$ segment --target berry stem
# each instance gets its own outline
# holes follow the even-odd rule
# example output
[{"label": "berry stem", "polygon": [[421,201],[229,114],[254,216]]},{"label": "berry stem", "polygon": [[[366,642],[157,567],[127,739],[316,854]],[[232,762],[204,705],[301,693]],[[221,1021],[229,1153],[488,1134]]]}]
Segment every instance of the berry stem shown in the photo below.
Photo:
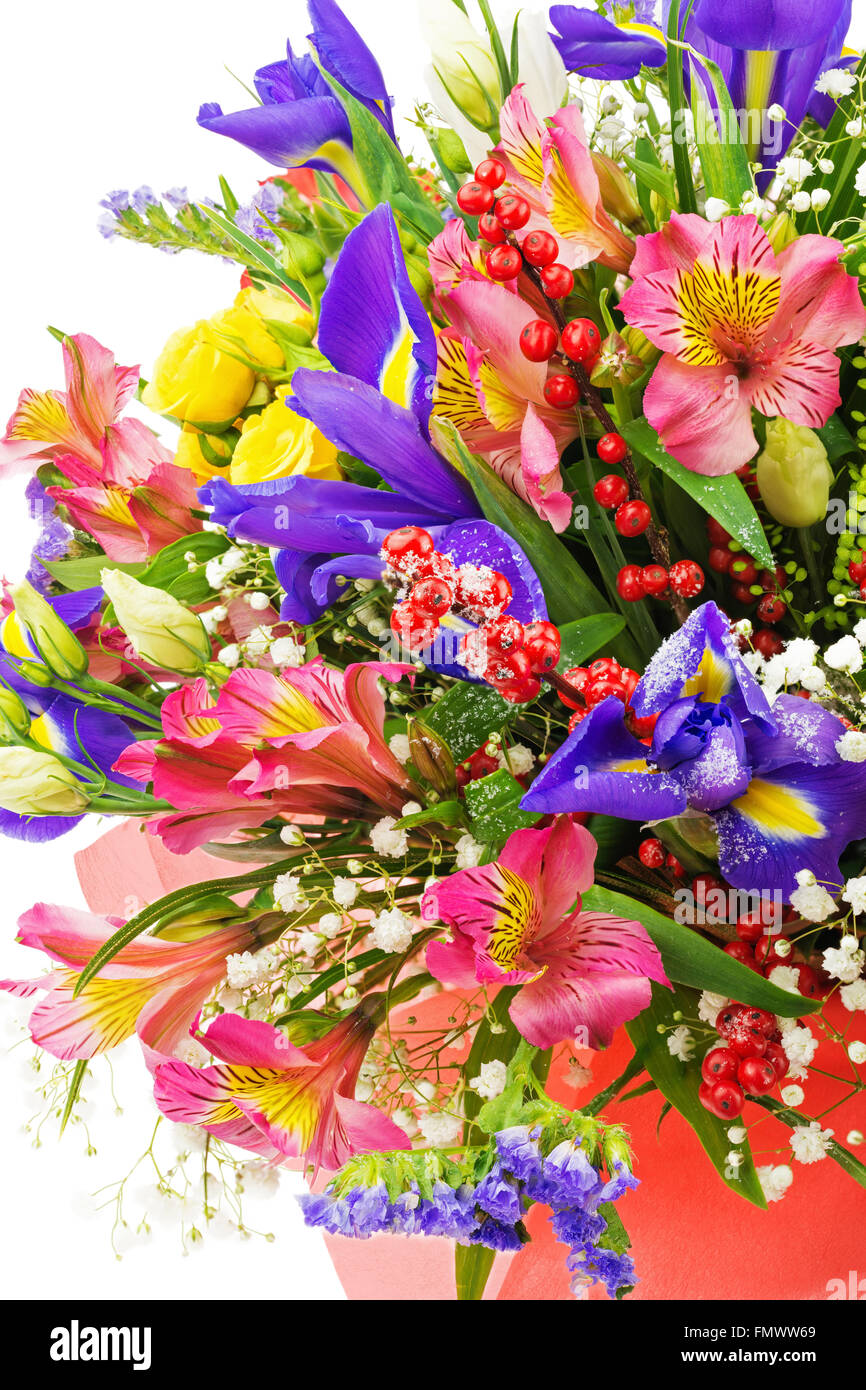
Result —
[{"label": "berry stem", "polygon": [[550,684],[556,691],[580,705],[583,699],[582,693],[562,676],[554,670],[537,674],[539,679]]},{"label": "berry stem", "polygon": [[[606,432],[618,433],[617,426],[606,408],[600,392],[592,383],[583,365],[566,358],[567,369],[577,382],[589,407]],[[667,571],[670,567],[670,554],[666,529],[650,521],[645,533],[654,560]],[[567,320],[559,301],[550,299],[545,293],[540,273],[523,258],[523,269],[544,298],[561,334],[566,325]],[[645,500],[630,450],[627,451],[621,462],[629,487],[630,496],[635,499]],[[679,623],[683,624],[689,616],[688,606],[683,599],[671,590],[664,594]],[[516,238],[509,236],[508,241],[520,251]]]}]

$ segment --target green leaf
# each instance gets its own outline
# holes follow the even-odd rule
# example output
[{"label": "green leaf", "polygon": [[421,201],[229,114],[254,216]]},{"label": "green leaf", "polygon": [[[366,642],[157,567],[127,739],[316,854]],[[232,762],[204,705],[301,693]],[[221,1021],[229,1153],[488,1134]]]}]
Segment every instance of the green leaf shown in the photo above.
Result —
[{"label": "green leaf", "polygon": [[669,477],[701,506],[704,511],[713,517],[736,539],[740,542],[760,567],[773,570],[775,563],[758,515],[739,478],[734,474],[709,477],[692,472],[666,452],[656,433],[645,417],[621,425],[621,431],[635,453],[641,454]]},{"label": "green leaf", "polygon": [[673,982],[717,993],[751,1006],[762,1008],[783,1017],[796,1017],[816,1012],[822,1003],[781,989],[745,966],[691,928],[676,923],[642,902],[594,885],[583,896],[583,908],[641,922],[658,948],[666,973]]},{"label": "green leaf", "polygon": [[461,1301],[477,1301],[481,1299],[494,1262],[495,1252],[487,1247],[479,1245],[455,1245],[455,1271],[457,1299]]},{"label": "green leaf", "polygon": [[519,802],[525,794],[524,789],[508,771],[502,769],[485,777],[468,783],[464,792],[466,808],[472,822],[472,835],[484,844],[497,844],[505,840],[513,831],[530,826],[541,818],[538,814],[519,810]]},{"label": "green leaf", "polygon": [[486,518],[498,526],[516,541],[530,560],[543,588],[551,620],[557,624],[603,612],[607,607],[601,595],[579,567],[569,550],[549,525],[503,483],[488,464],[467,450],[457,430],[448,422],[438,419],[436,434],[443,440],[447,453],[455,455],[460,469],[469,483]]},{"label": "green leaf", "polygon": [[312,307],[310,294],[300,282],[292,279],[280,265],[278,261],[256,241],[243,232],[231,221],[205,204],[197,204],[198,211],[215,225],[245,253],[243,259],[245,263],[250,263],[265,273],[266,279],[275,281],[288,288],[301,299],[307,308]]},{"label": "green leaf", "polygon": [[682,51],[679,45],[681,29],[685,29],[685,22],[680,26],[680,15],[682,0],[671,0],[667,30],[668,44],[666,70],[668,78],[668,94],[671,117],[671,129],[674,136],[672,148],[680,213],[697,213],[697,207],[687,143],[676,137],[683,132],[686,103],[684,91],[684,67]]},{"label": "green leaf", "polygon": [[72,1114],[75,1105],[79,1097],[82,1085],[90,1064],[86,1061],[80,1060],[76,1063],[70,1083],[61,1120],[59,1134],[62,1135]]},{"label": "green leaf", "polygon": [[676,188],[673,174],[662,166],[644,159],[634,158],[623,152],[619,156],[637,179],[639,199],[641,185],[655,192],[672,206],[676,204]]},{"label": "green leaf", "polygon": [[613,866],[627,853],[631,851],[634,838],[634,825],[620,818],[598,814],[592,814],[586,823],[586,827],[596,841],[598,847],[595,862],[596,869],[605,869]]},{"label": "green leaf", "polygon": [[[862,1186],[866,1187],[866,1166],[854,1154],[834,1140],[830,1140],[827,1147],[827,1154]],[[810,1126],[812,1119],[768,1096],[751,1097],[757,1103],[774,1115],[779,1120],[793,1128]]]},{"label": "green leaf", "polygon": [[448,747],[455,762],[459,763],[483,744],[491,732],[501,729],[507,720],[514,716],[514,707],[488,686],[461,683],[452,687],[429,711],[425,711],[425,725],[439,736]]},{"label": "green leaf", "polygon": [[[206,562],[227,549],[229,544],[227,537],[222,533],[203,531],[189,536],[183,537],[163,548],[137,576],[141,582],[170,593],[182,603],[200,603],[212,596],[213,592],[207,580],[204,567]],[[197,566],[195,571],[189,571],[189,562],[185,557],[190,554],[194,555]]]},{"label": "green leaf", "polygon": [[710,59],[688,47],[688,52],[696,64],[703,68],[707,75],[715,95],[715,113],[707,101],[705,92],[696,72],[692,72],[691,103],[695,124],[696,141],[707,194],[724,200],[733,211],[738,210],[743,195],[754,188],[747,151],[742,141],[737,113],[733,105],[720,67]]},{"label": "green leaf", "polygon": [[463,810],[460,802],[455,800],[449,800],[440,802],[419,812],[402,817],[396,823],[395,828],[408,829],[418,826],[432,823],[441,825],[454,826],[465,822]]},{"label": "green leaf", "polygon": [[625,628],[625,618],[615,613],[600,613],[560,626],[561,654],[557,669],[561,672],[578,665],[613,641]]},{"label": "green leaf", "polygon": [[730,1189],[760,1208],[766,1208],[767,1203],[760,1186],[747,1141],[739,1146],[744,1155],[744,1161],[736,1170],[730,1167],[727,1158],[732,1146],[726,1132],[726,1123],[711,1115],[699,1102],[699,1088],[702,1080],[699,1062],[684,1063],[669,1052],[665,1034],[658,1031],[659,1025],[672,1025],[674,1011],[681,1011],[685,1016],[693,1015],[696,1007],[694,994],[682,989],[669,990],[652,983],[652,1003],[636,1018],[625,1024],[626,1030],[642,1063],[662,1094],[690,1125],[719,1174]]},{"label": "green leaf", "polygon": [[103,553],[98,556],[85,557],[78,559],[54,561],[44,560],[40,562],[57,582],[70,591],[77,591],[101,585],[101,570],[108,568],[118,569],[135,577],[140,577],[145,568],[145,564],[136,562],[124,563],[110,561]]}]

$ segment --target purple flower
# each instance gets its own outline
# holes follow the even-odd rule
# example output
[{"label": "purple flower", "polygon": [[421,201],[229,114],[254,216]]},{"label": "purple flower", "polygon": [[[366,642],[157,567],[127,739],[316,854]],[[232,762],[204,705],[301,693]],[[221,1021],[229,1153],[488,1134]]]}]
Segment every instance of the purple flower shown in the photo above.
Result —
[{"label": "purple flower", "polygon": [[520,1220],[524,1213],[519,1186],[500,1165],[496,1164],[482,1180],[475,1190],[474,1198],[476,1205],[489,1215],[501,1221],[514,1223]]}]

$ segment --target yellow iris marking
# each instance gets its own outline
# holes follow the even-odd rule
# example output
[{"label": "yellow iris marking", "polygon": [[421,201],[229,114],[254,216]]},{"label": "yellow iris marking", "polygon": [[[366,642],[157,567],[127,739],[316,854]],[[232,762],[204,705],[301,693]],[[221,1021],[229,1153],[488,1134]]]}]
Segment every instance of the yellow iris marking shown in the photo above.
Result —
[{"label": "yellow iris marking", "polygon": [[307,1149],[312,1142],[319,1117],[319,1107],[308,1077],[302,1072],[278,1072],[248,1067],[226,1067],[233,1093],[254,1104],[268,1122],[296,1137],[302,1150]]},{"label": "yellow iris marking", "polygon": [[699,695],[711,703],[720,703],[723,697],[730,691],[732,684],[732,674],[730,666],[719,658],[710,648],[706,648],[698,671],[682,686],[681,697]]},{"label": "yellow iris marking", "polygon": [[625,760],[611,764],[610,770],[622,772],[655,773],[659,770],[649,768],[645,759],[635,759],[633,760]]},{"label": "yellow iris marking", "polygon": [[48,721],[47,716],[43,714],[34,719],[31,723],[30,730],[30,736],[42,746],[49,750],[54,750],[55,746],[52,740],[52,727]]},{"label": "yellow iris marking", "polygon": [[404,321],[399,339],[383,367],[380,379],[380,387],[383,394],[389,399],[400,405],[408,405],[409,383],[414,365],[412,352],[416,339],[408,325]]},{"label": "yellow iris marking", "polygon": [[728,271],[697,260],[693,273],[682,270],[678,272],[676,294],[685,346],[676,354],[681,361],[694,366],[719,365],[728,360],[736,348],[753,348],[777,311],[780,295],[780,275],[761,272],[753,268],[742,271],[735,265]]},{"label": "yellow iris marking", "polygon": [[24,629],[16,613],[12,611],[3,621],[1,630],[3,647],[9,654],[21,659],[33,661],[37,659],[27,641]]},{"label": "yellow iris marking", "polygon": [[526,945],[532,938],[538,926],[538,911],[533,892],[528,883],[520,876],[500,865],[499,872],[504,881],[503,906],[491,930],[488,954],[503,971],[516,969],[515,963]]},{"label": "yellow iris marking", "polygon": [[[745,103],[747,111],[765,113],[769,103],[769,96],[779,55],[770,50],[748,50],[745,56],[746,83],[745,88]],[[747,148],[750,159],[756,157],[760,143],[753,137],[753,123],[750,119],[748,126],[749,138]]]},{"label": "yellow iris marking", "polygon": [[760,826],[771,835],[778,839],[789,841],[813,837],[822,837],[825,833],[825,827],[817,817],[817,809],[802,794],[760,779],[753,779],[744,795],[733,802],[733,808]]}]

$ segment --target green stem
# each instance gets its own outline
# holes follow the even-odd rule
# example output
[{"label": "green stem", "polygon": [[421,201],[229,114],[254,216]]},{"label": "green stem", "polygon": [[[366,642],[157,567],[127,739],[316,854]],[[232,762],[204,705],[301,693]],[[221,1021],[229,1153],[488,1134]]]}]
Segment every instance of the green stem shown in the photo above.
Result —
[{"label": "green stem", "polygon": [[[686,109],[684,87],[684,70],[685,56],[680,49],[669,43],[666,68],[668,76],[669,102],[671,115],[672,148],[680,213],[697,213],[697,203],[689,160],[688,145],[685,138],[677,139],[678,135],[685,137],[684,113]],[[680,19],[681,0],[672,0],[670,8],[667,34],[669,40],[679,41],[681,32]]]},{"label": "green stem", "polygon": [[586,1115],[596,1115],[611,1101],[626,1084],[645,1070],[643,1062],[635,1054],[622,1074],[613,1081],[610,1085],[593,1097],[589,1103],[581,1107],[582,1113]]},{"label": "green stem", "polygon": [[503,101],[512,87],[510,67],[488,0],[478,0],[479,7],[489,35],[491,47],[498,71]]},{"label": "green stem", "polygon": [[796,529],[797,541],[808,576],[809,582],[810,597],[813,604],[819,606],[824,602],[823,581],[817,565],[812,541],[810,528],[802,527]]}]

